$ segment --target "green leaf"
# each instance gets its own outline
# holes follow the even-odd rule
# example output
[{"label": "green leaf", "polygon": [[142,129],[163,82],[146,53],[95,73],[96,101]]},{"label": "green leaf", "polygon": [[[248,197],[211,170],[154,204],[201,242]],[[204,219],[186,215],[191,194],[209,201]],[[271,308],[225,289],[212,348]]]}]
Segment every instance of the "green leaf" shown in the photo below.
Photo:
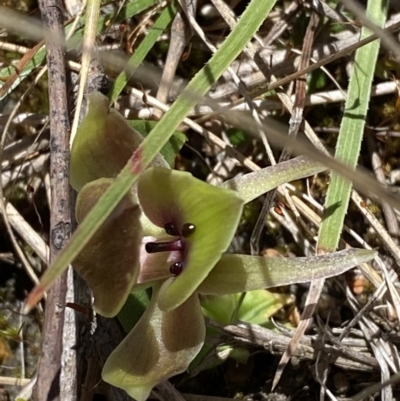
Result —
[{"label": "green leaf", "polygon": [[327,77],[325,72],[321,70],[314,70],[310,75],[308,79],[308,83],[307,94],[311,94],[326,87],[327,81]]},{"label": "green leaf", "polygon": [[[264,325],[269,322],[272,315],[273,315],[284,306],[293,302],[292,296],[285,294],[274,293],[264,289],[262,290],[258,290],[247,292],[239,309],[238,314],[238,320],[254,324]],[[240,294],[236,294],[239,303],[239,298]]]},{"label": "green leaf", "polygon": [[236,147],[244,144],[250,142],[250,138],[249,137],[242,129],[238,128],[229,128],[226,133],[228,137],[231,144]]},{"label": "green leaf", "polygon": [[168,312],[161,311],[157,306],[158,288],[154,288],[153,295],[150,305],[136,326],[125,338],[107,360],[102,371],[102,379],[112,385],[123,389],[133,398],[139,401],[145,401],[150,394],[151,390],[156,384],[186,370],[203,345],[205,336],[205,328],[204,319],[196,293],[180,306],[172,311]]},{"label": "green leaf", "polygon": [[236,294],[229,294],[225,295],[218,296],[208,295],[210,296],[205,295],[200,297],[201,305],[205,316],[221,324],[226,325],[233,323],[232,321],[232,317],[237,306],[237,301]]},{"label": "green leaf", "polygon": [[243,255],[224,255],[207,277],[198,288],[199,293],[207,295],[221,295],[255,290],[311,281],[315,279],[328,278],[341,274],[359,264],[373,259],[376,254],[373,250],[351,249],[329,254],[303,258],[272,258]]},{"label": "green leaf", "polygon": [[140,290],[130,293],[124,305],[118,314],[118,319],[126,333],[130,332],[138,322],[146,310],[150,303],[151,297],[151,288],[147,288],[149,289]]},{"label": "green leaf", "polygon": [[[73,266],[78,273],[85,279],[93,293],[94,297],[93,307],[96,312],[105,317],[113,317],[118,313],[124,304],[139,274],[139,252],[141,237],[141,229],[139,221],[140,210],[131,194],[127,194],[92,238],[84,249],[74,261]],[[78,222],[82,221],[108,187],[112,184],[113,180],[104,178],[92,182],[83,187],[77,198],[76,215]]]},{"label": "green leaf", "polygon": [[180,233],[184,224],[189,223],[195,225],[195,232],[186,238],[182,237],[184,249],[182,253],[183,271],[180,275],[167,280],[160,291],[159,306],[162,310],[172,310],[181,304],[192,294],[214,266],[231,242],[241,215],[243,203],[242,199],[233,191],[212,186],[195,178],[189,173],[159,168],[150,168],[143,173],[138,184],[138,197],[143,211],[152,223],[160,227],[165,227],[166,224],[172,223]]},{"label": "green leaf", "polygon": [[[244,294],[239,293],[216,296],[215,295],[201,296],[201,304],[205,315],[210,318],[222,324],[226,325],[235,323],[233,320],[236,309],[239,307],[237,314],[237,319],[244,322],[261,325],[267,323],[272,315],[284,306],[291,302],[291,297],[285,294],[273,293],[267,290],[262,289],[248,292]],[[242,301],[242,294],[244,297]]]}]

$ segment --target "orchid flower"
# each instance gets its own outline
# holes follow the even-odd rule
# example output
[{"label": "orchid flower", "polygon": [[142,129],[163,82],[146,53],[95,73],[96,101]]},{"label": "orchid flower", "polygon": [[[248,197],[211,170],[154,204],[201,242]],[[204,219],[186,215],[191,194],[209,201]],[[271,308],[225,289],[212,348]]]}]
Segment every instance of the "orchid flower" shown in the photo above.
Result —
[{"label": "orchid flower", "polygon": [[[347,251],[316,257],[291,259],[225,254],[234,235],[241,216],[243,205],[270,189],[265,187],[266,170],[226,183],[223,188],[212,186],[195,178],[189,173],[168,169],[161,155],[156,163],[164,167],[151,167],[141,174],[137,186],[125,197],[74,262],[74,267],[86,280],[93,291],[95,311],[107,317],[116,316],[132,290],[152,286],[153,291],[150,304],[136,325],[109,357],[104,366],[102,376],[105,381],[124,390],[137,401],[145,401],[156,384],[187,369],[204,344],[205,336],[204,316],[200,305],[199,294],[220,295],[256,290],[337,275],[362,262],[369,260],[374,256],[374,252],[359,250]],[[72,149],[71,168],[72,183],[79,192],[76,210],[77,220],[81,222],[113,180],[126,160],[120,160],[120,146],[130,146],[123,151],[131,155],[136,145],[131,137],[139,136],[116,111],[108,111],[108,105],[99,94],[91,97],[88,114],[82,124]],[[314,171],[322,171],[323,167],[314,165]],[[97,119],[93,130],[93,118]]]}]

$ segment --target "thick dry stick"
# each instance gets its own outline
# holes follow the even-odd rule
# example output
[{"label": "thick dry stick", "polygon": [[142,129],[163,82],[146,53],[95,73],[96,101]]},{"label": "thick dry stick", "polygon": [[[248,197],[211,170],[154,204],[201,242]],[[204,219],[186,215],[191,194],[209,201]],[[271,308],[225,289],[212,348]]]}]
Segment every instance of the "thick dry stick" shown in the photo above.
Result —
[{"label": "thick dry stick", "polygon": [[[70,236],[71,228],[70,205],[70,192],[68,180],[69,164],[69,137],[70,129],[66,85],[66,78],[64,62],[64,40],[61,4],[58,0],[38,0],[45,30],[45,38],[47,53],[48,79],[49,83],[50,147],[51,158],[50,165],[51,189],[50,224],[50,264],[54,261]],[[43,334],[42,353],[38,368],[38,379],[35,391],[35,401],[59,400],[60,386],[59,378],[61,365],[62,340],[66,287],[66,275],[64,274],[49,291],[46,304],[45,319],[42,334]]]}]

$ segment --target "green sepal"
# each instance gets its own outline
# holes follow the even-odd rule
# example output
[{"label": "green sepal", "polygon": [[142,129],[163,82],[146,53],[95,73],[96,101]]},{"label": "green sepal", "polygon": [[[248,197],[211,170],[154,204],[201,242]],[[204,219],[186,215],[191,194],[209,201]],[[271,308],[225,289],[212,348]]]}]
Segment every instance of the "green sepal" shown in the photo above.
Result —
[{"label": "green sepal", "polygon": [[149,168],[141,176],[138,183],[138,197],[143,211],[152,223],[162,228],[169,223],[173,223],[179,231],[187,222],[196,226],[193,234],[186,238],[181,238],[185,248],[182,253],[183,271],[179,276],[171,278],[164,283],[160,291],[159,302],[159,307],[165,311],[171,310],[182,304],[196,289],[212,269],[229,245],[233,237],[241,215],[243,204],[243,200],[233,191],[212,186],[195,178],[189,173],[159,168]]},{"label": "green sepal", "polygon": [[180,306],[169,312],[163,312],[158,308],[157,303],[159,292],[159,286],[153,288],[153,294],[150,304],[137,324],[107,359],[102,372],[102,379],[112,385],[123,389],[133,398],[139,401],[145,401],[150,394],[152,388],[158,383],[186,370],[203,345],[205,337],[205,328],[204,319],[196,293]]},{"label": "green sepal", "polygon": [[[141,228],[139,220],[140,208],[136,203],[132,194],[128,193],[121,201],[108,218],[92,238],[84,249],[73,262],[73,267],[87,282],[94,295],[94,310],[101,315],[107,317],[113,317],[118,313],[124,304],[139,274],[139,262],[141,235]],[[84,186],[78,195],[76,206],[76,218],[80,224],[109,186],[113,183],[113,179],[102,178]]]},{"label": "green sepal", "polygon": [[312,280],[332,277],[343,273],[361,263],[369,261],[375,257],[376,252],[362,249],[349,249],[343,251],[311,257],[289,258],[274,258],[243,255],[224,255],[207,277],[199,286],[198,292],[202,294],[215,295],[220,295],[250,291],[261,289],[312,281]]}]

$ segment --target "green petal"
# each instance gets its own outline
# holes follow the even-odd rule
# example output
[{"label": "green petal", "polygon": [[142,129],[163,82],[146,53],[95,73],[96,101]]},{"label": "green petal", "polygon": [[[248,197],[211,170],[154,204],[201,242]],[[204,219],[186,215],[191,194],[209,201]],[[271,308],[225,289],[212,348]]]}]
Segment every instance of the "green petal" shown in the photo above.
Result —
[{"label": "green petal", "polygon": [[369,261],[375,257],[376,252],[362,249],[350,249],[333,253],[313,257],[299,258],[273,258],[243,255],[224,255],[207,277],[198,288],[199,293],[209,295],[220,295],[261,289],[311,281],[315,279],[328,278],[341,274],[361,263]]},{"label": "green petal", "polygon": [[283,184],[310,176],[326,170],[325,166],[318,162],[311,160],[303,156],[301,156],[254,172],[239,176],[225,182],[220,187],[227,188],[237,191],[242,198],[247,203],[267,192]]},{"label": "green petal", "polygon": [[102,374],[103,380],[112,385],[124,389],[133,398],[139,401],[145,401],[156,384],[186,370],[203,345],[205,336],[205,327],[204,320],[197,294],[195,294],[179,307],[170,312],[162,312],[157,305],[158,290],[155,289],[150,305],[138,323],[110,356],[105,363]]},{"label": "green petal", "polygon": [[[82,277],[86,280],[94,295],[94,310],[101,315],[107,317],[114,317],[123,306],[139,274],[139,259],[141,235],[141,229],[139,221],[140,207],[135,203],[132,195],[128,193],[75,260],[73,266]],[[108,187],[112,184],[113,180],[103,178],[85,185],[78,195],[76,209],[76,215],[78,222],[82,221]]]},{"label": "green petal", "polygon": [[[112,178],[116,176],[124,166],[142,141],[143,137],[134,129],[130,125],[118,111],[109,107],[109,102],[107,97],[98,92],[95,92],[90,95],[87,115],[82,121],[79,127],[71,149],[70,174],[70,181],[73,188],[78,192],[86,183],[103,177]],[[156,161],[161,165],[167,167],[167,164],[160,155]]]},{"label": "green petal", "polygon": [[184,239],[186,255],[184,259],[184,270],[178,277],[168,280],[161,289],[159,299],[159,307],[165,311],[172,310],[181,304],[192,294],[214,266],[231,242],[241,215],[243,204],[243,200],[233,191],[212,186],[195,178],[189,173],[159,168],[152,168],[145,171],[139,180],[138,187],[138,197],[143,211],[152,223],[162,228],[168,223],[172,223],[179,229],[186,223],[191,223],[195,225],[195,232],[188,238]]}]

